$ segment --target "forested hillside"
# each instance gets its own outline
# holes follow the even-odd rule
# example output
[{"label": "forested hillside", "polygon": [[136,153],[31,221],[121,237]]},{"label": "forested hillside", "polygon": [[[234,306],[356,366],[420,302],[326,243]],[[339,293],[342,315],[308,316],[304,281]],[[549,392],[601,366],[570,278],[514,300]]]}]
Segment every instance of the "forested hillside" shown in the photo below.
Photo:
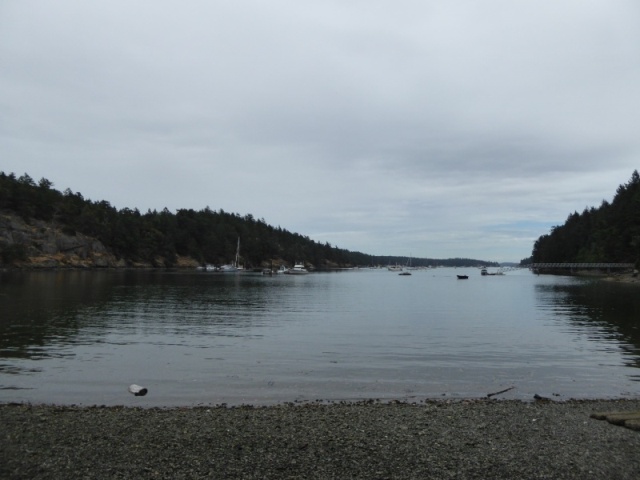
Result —
[{"label": "forested hillside", "polygon": [[[145,263],[154,266],[174,267],[178,256],[194,258],[198,263],[222,264],[234,259],[238,237],[242,243],[242,262],[248,266],[260,266],[263,262],[275,259],[287,262],[306,261],[321,268],[326,265],[358,265],[371,263],[370,256],[333,247],[329,244],[321,244],[301,235],[267,225],[263,219],[257,220],[251,215],[241,215],[207,208],[197,211],[190,209],[178,210],[175,214],[167,210],[142,212],[126,208],[118,210],[107,201],[92,201],[68,189],[63,192],[55,190],[51,182],[43,178],[37,183],[27,174],[18,178],[13,174],[0,173],[0,210],[17,213],[27,224],[33,220],[54,223],[67,235],[81,234],[98,240],[119,259],[124,259],[127,264]],[[2,246],[4,264],[24,258],[27,252],[25,244],[5,242]]]},{"label": "forested hillside", "polygon": [[578,262],[582,263],[601,262],[612,262],[635,263],[639,267],[640,259],[640,177],[636,169],[627,183],[619,186],[611,203],[604,200],[599,208],[587,208],[580,214],[576,212],[569,215],[564,225],[553,227],[549,234],[541,236],[535,243],[532,254],[532,261],[536,263],[547,262]]},{"label": "forested hillside", "polygon": [[[69,189],[62,192],[55,190],[51,182],[43,178],[37,183],[27,174],[20,176],[0,172],[0,213],[11,214],[17,218],[0,218],[0,260],[3,265],[13,265],[28,262],[41,253],[52,255],[71,251],[82,259],[91,259],[77,265],[92,266],[143,266],[168,267],[190,265],[183,260],[191,258],[193,264],[221,264],[230,262],[235,256],[238,237],[241,241],[241,263],[248,267],[268,266],[273,262],[291,264],[302,260],[318,269],[408,262],[406,257],[376,257],[335,247],[327,243],[318,243],[305,236],[268,225],[264,219],[256,219],[250,214],[244,215],[206,208],[202,210],[181,209],[174,213],[168,210],[141,212],[127,208],[118,210],[107,201],[92,201]],[[439,265],[456,266],[490,264],[479,260],[465,259],[436,260],[430,259],[411,259],[414,266]],[[51,261],[42,265],[57,265]]]}]

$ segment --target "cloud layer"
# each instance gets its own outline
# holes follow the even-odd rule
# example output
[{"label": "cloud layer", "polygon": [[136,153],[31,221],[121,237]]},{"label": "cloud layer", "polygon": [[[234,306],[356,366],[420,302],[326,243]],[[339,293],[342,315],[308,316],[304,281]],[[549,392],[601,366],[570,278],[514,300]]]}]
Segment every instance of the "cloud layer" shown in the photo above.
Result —
[{"label": "cloud layer", "polygon": [[453,1],[447,2],[377,1],[329,2],[187,1],[96,2],[66,1],[4,2],[0,9],[0,170],[50,179],[58,189],[70,188],[94,200],[108,199],[114,206],[145,209],[210,208],[251,214],[272,224],[345,248],[370,253],[442,258],[459,256],[515,261],[529,255],[535,239],[572,212],[611,198],[640,162],[640,28],[640,6],[634,1],[555,2]]}]

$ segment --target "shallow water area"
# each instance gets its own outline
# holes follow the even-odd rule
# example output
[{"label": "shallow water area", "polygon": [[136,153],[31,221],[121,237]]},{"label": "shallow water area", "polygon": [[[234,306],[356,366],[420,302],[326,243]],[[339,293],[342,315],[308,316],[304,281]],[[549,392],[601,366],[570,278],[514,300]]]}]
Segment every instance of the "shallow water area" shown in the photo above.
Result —
[{"label": "shallow water area", "polygon": [[[407,277],[382,269],[365,269],[300,276],[151,271],[87,271],[1,272],[0,278],[0,401],[94,405],[177,406],[227,404],[267,405],[284,402],[376,399],[418,401],[428,398],[457,398],[480,397],[510,388],[498,398],[530,399],[536,394],[559,400],[574,398],[636,398],[640,396],[640,296],[636,285],[618,285],[591,279],[534,275],[523,269],[496,276],[481,276],[479,269],[434,268],[414,271]],[[149,388],[148,396],[135,397],[126,390],[133,383]]]}]

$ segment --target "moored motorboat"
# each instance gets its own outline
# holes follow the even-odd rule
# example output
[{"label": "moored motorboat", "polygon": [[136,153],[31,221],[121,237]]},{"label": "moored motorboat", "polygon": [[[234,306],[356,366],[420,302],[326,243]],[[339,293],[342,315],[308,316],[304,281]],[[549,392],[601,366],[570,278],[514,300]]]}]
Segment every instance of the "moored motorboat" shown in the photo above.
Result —
[{"label": "moored motorboat", "polygon": [[289,269],[283,273],[295,275],[308,274],[309,272],[302,263],[296,263],[293,268]]},{"label": "moored motorboat", "polygon": [[460,279],[467,279],[469,278],[468,275],[457,275],[457,278]]},{"label": "moored motorboat", "polygon": [[396,262],[396,265],[390,265],[387,267],[389,271],[400,272],[399,275],[405,276],[409,276],[412,274],[406,270],[412,270],[411,265],[411,256],[410,256],[407,261],[406,268],[402,266],[397,264]]},{"label": "moored motorboat", "polygon": [[214,265],[210,264],[206,264],[207,265],[198,266],[196,270],[210,272],[215,272],[219,271],[219,268]]},{"label": "moored motorboat", "polygon": [[221,266],[220,265],[219,271],[223,273],[233,273],[238,272],[239,269],[234,265],[232,264],[226,264]]},{"label": "moored motorboat", "polygon": [[484,276],[499,276],[504,275],[504,273],[501,268],[498,271],[494,272],[489,272],[486,267],[483,267],[481,270],[481,275]]}]

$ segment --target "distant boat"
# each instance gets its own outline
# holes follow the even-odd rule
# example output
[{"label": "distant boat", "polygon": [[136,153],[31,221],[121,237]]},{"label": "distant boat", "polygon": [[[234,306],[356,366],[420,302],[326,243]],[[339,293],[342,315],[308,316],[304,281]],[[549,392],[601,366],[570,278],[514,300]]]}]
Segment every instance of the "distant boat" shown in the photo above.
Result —
[{"label": "distant boat", "polygon": [[408,276],[413,275],[408,271],[402,271],[402,272],[398,274],[401,276]]},{"label": "distant boat", "polygon": [[223,265],[220,267],[220,271],[224,273],[234,273],[243,270],[243,268],[239,266],[239,260],[240,242],[240,238],[238,237],[237,247],[235,259],[235,263]]},{"label": "distant boat", "polygon": [[[397,263],[394,265],[388,265],[388,270],[394,272],[403,272],[405,273],[400,273],[400,275],[411,275],[411,273],[406,273],[403,266],[397,264]],[[409,257],[406,265],[407,269],[411,269],[411,257]]]},{"label": "distant boat", "polygon": [[293,268],[290,269],[284,272],[284,273],[292,275],[296,275],[309,274],[308,270],[304,267],[304,264],[298,263],[296,263]]},{"label": "distant boat", "polygon": [[222,265],[219,269],[220,272],[225,273],[233,273],[238,272],[238,268],[236,267],[232,264],[224,264],[226,265]]},{"label": "distant boat", "polygon": [[457,278],[460,279],[467,279],[469,278],[468,275],[457,275]]},{"label": "distant boat", "polygon": [[219,268],[215,266],[210,264],[205,264],[207,265],[202,265],[195,268],[200,271],[215,272],[219,271]]},{"label": "distant boat", "polygon": [[501,269],[495,272],[488,272],[487,268],[485,267],[484,266],[481,270],[481,275],[486,276],[497,276],[504,275],[504,273]]}]

